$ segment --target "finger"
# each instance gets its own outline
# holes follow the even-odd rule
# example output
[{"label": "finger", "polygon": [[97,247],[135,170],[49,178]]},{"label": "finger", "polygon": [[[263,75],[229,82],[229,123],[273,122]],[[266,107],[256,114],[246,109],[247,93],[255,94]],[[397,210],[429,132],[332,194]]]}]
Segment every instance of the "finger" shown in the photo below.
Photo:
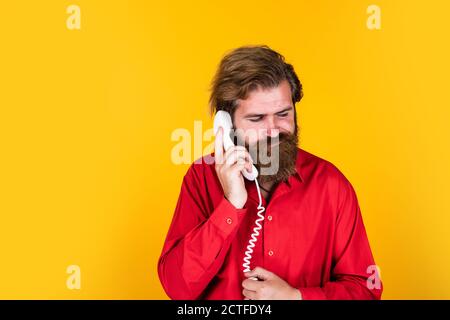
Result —
[{"label": "finger", "polygon": [[242,284],[243,288],[251,291],[255,291],[259,290],[262,286],[263,285],[263,281],[257,281],[249,279],[247,279],[242,282]]},{"label": "finger", "polygon": [[241,146],[231,146],[224,154],[224,159],[225,159],[234,153],[236,153],[241,154],[246,152],[246,151],[245,147]]},{"label": "finger", "polygon": [[249,272],[244,273],[245,276],[248,277],[256,276],[257,277],[260,279],[265,280],[272,278],[273,274],[273,273],[261,267],[256,267],[256,268]]},{"label": "finger", "polygon": [[249,158],[244,155],[246,154],[238,153],[232,153],[234,154],[230,154],[225,160],[225,162],[226,166],[230,167],[237,163],[238,164],[242,164],[247,167],[251,167],[251,164]]},{"label": "finger", "polygon": [[228,168],[225,174],[229,176],[234,176],[238,177],[241,176],[242,178],[242,171],[245,170],[244,165],[245,164],[241,164],[235,163],[235,164]]},{"label": "finger", "polygon": [[241,151],[246,153],[246,155],[250,160],[253,164],[254,163],[253,159],[251,155],[246,147],[241,145],[236,145],[229,149],[231,149]]},{"label": "finger", "polygon": [[[235,170],[239,170],[237,171],[243,172],[244,170],[248,172],[248,173],[252,173],[253,169],[252,168],[252,164],[247,160],[243,161],[245,162],[236,161],[236,163],[231,166],[230,169]],[[239,165],[238,167],[234,167],[237,165]]]},{"label": "finger", "polygon": [[245,169],[246,169],[248,173],[252,173],[253,171],[253,164],[251,162],[247,161],[245,164]]},{"label": "finger", "polygon": [[250,166],[251,164],[251,159],[249,154],[244,147],[237,146],[237,147],[230,148],[230,149],[225,152],[224,159],[225,163],[229,166],[230,166],[237,162],[242,163],[248,162]]},{"label": "finger", "polygon": [[245,297],[251,300],[257,300],[257,293],[254,291],[249,290],[245,289],[244,288],[242,292]]},{"label": "finger", "polygon": [[246,168],[246,163],[236,163],[229,167],[229,174],[235,174],[242,175],[242,173],[244,170],[248,170]]},{"label": "finger", "polygon": [[222,164],[223,162],[223,150],[224,152],[223,145],[223,128],[221,127],[219,127],[219,129],[216,135],[215,140],[215,163],[218,164]]}]

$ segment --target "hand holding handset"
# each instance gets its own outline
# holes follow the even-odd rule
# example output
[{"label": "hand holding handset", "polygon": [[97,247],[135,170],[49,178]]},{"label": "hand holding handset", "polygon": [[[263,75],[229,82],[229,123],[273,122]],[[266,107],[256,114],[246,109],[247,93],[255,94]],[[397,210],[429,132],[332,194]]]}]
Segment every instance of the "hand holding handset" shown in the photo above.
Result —
[{"label": "hand holding handset", "polygon": [[[258,172],[255,166],[252,164],[252,172],[248,172],[246,169],[242,170],[242,173],[245,178],[251,181],[255,181],[258,193],[259,200],[258,211],[258,217],[255,222],[256,226],[253,228],[253,232],[249,241],[243,262],[244,272],[250,272],[250,261],[252,257],[253,249],[255,247],[255,243],[259,234],[259,230],[262,228],[261,223],[264,219],[264,215],[262,213],[266,210],[262,205],[262,201],[261,194],[257,178],[258,176]],[[216,113],[214,120],[214,133],[216,136],[221,126],[223,129],[223,146],[226,151],[231,148],[234,144],[230,136],[232,128],[232,122],[230,114],[227,112],[221,110]],[[251,277],[248,279],[257,280],[259,279],[255,277]]]},{"label": "hand holding handset", "polygon": [[[229,113],[221,110],[216,113],[214,120],[214,134],[217,135],[219,128],[222,127],[223,129],[223,142],[225,151],[231,148],[234,144],[230,137],[232,126],[232,122],[231,117]],[[256,167],[252,164],[252,172],[248,172],[247,170],[243,170],[242,173],[245,178],[251,181],[253,181],[257,178],[258,174]]]}]

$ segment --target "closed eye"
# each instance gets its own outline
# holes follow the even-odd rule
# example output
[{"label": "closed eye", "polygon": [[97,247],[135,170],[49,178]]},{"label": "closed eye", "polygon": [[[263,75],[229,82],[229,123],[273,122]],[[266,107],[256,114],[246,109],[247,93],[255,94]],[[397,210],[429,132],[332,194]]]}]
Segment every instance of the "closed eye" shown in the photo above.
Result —
[{"label": "closed eye", "polygon": [[259,117],[254,117],[247,119],[252,122],[257,122],[261,121],[263,117],[261,116]]},{"label": "closed eye", "polygon": [[286,117],[288,114],[288,112],[284,112],[276,114],[280,117]]}]

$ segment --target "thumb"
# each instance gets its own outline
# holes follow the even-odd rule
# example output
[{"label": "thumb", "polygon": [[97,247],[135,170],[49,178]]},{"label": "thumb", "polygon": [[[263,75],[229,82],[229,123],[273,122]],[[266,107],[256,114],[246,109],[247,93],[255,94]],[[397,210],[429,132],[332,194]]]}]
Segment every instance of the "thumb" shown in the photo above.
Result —
[{"label": "thumb", "polygon": [[271,279],[273,274],[269,271],[261,267],[256,267],[256,268],[250,271],[251,272],[246,272],[243,274],[247,277],[256,277],[262,280],[267,280]]}]

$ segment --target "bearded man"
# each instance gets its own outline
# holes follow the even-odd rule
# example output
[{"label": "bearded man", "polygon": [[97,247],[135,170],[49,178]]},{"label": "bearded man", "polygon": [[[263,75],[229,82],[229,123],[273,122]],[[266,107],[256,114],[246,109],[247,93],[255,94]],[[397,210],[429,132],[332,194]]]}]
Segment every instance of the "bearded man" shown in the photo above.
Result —
[{"label": "bearded man", "polygon": [[[297,104],[303,97],[302,86],[292,66],[286,62],[283,56],[267,46],[245,46],[231,51],[221,61],[211,86],[210,107],[213,114],[220,110],[228,112],[232,118],[234,146],[225,151],[223,145],[224,132],[221,128],[216,136],[214,153],[195,161],[185,174],[175,211],[158,263],[158,272],[163,288],[171,299],[246,299],[257,300],[286,299],[380,299],[382,290],[369,244],[356,195],[352,185],[333,164],[298,147]],[[243,259],[257,219],[260,198],[256,184],[241,175],[244,170],[251,172],[253,163],[259,172],[258,181],[265,210],[263,223],[252,253],[250,271],[243,272]]]}]

